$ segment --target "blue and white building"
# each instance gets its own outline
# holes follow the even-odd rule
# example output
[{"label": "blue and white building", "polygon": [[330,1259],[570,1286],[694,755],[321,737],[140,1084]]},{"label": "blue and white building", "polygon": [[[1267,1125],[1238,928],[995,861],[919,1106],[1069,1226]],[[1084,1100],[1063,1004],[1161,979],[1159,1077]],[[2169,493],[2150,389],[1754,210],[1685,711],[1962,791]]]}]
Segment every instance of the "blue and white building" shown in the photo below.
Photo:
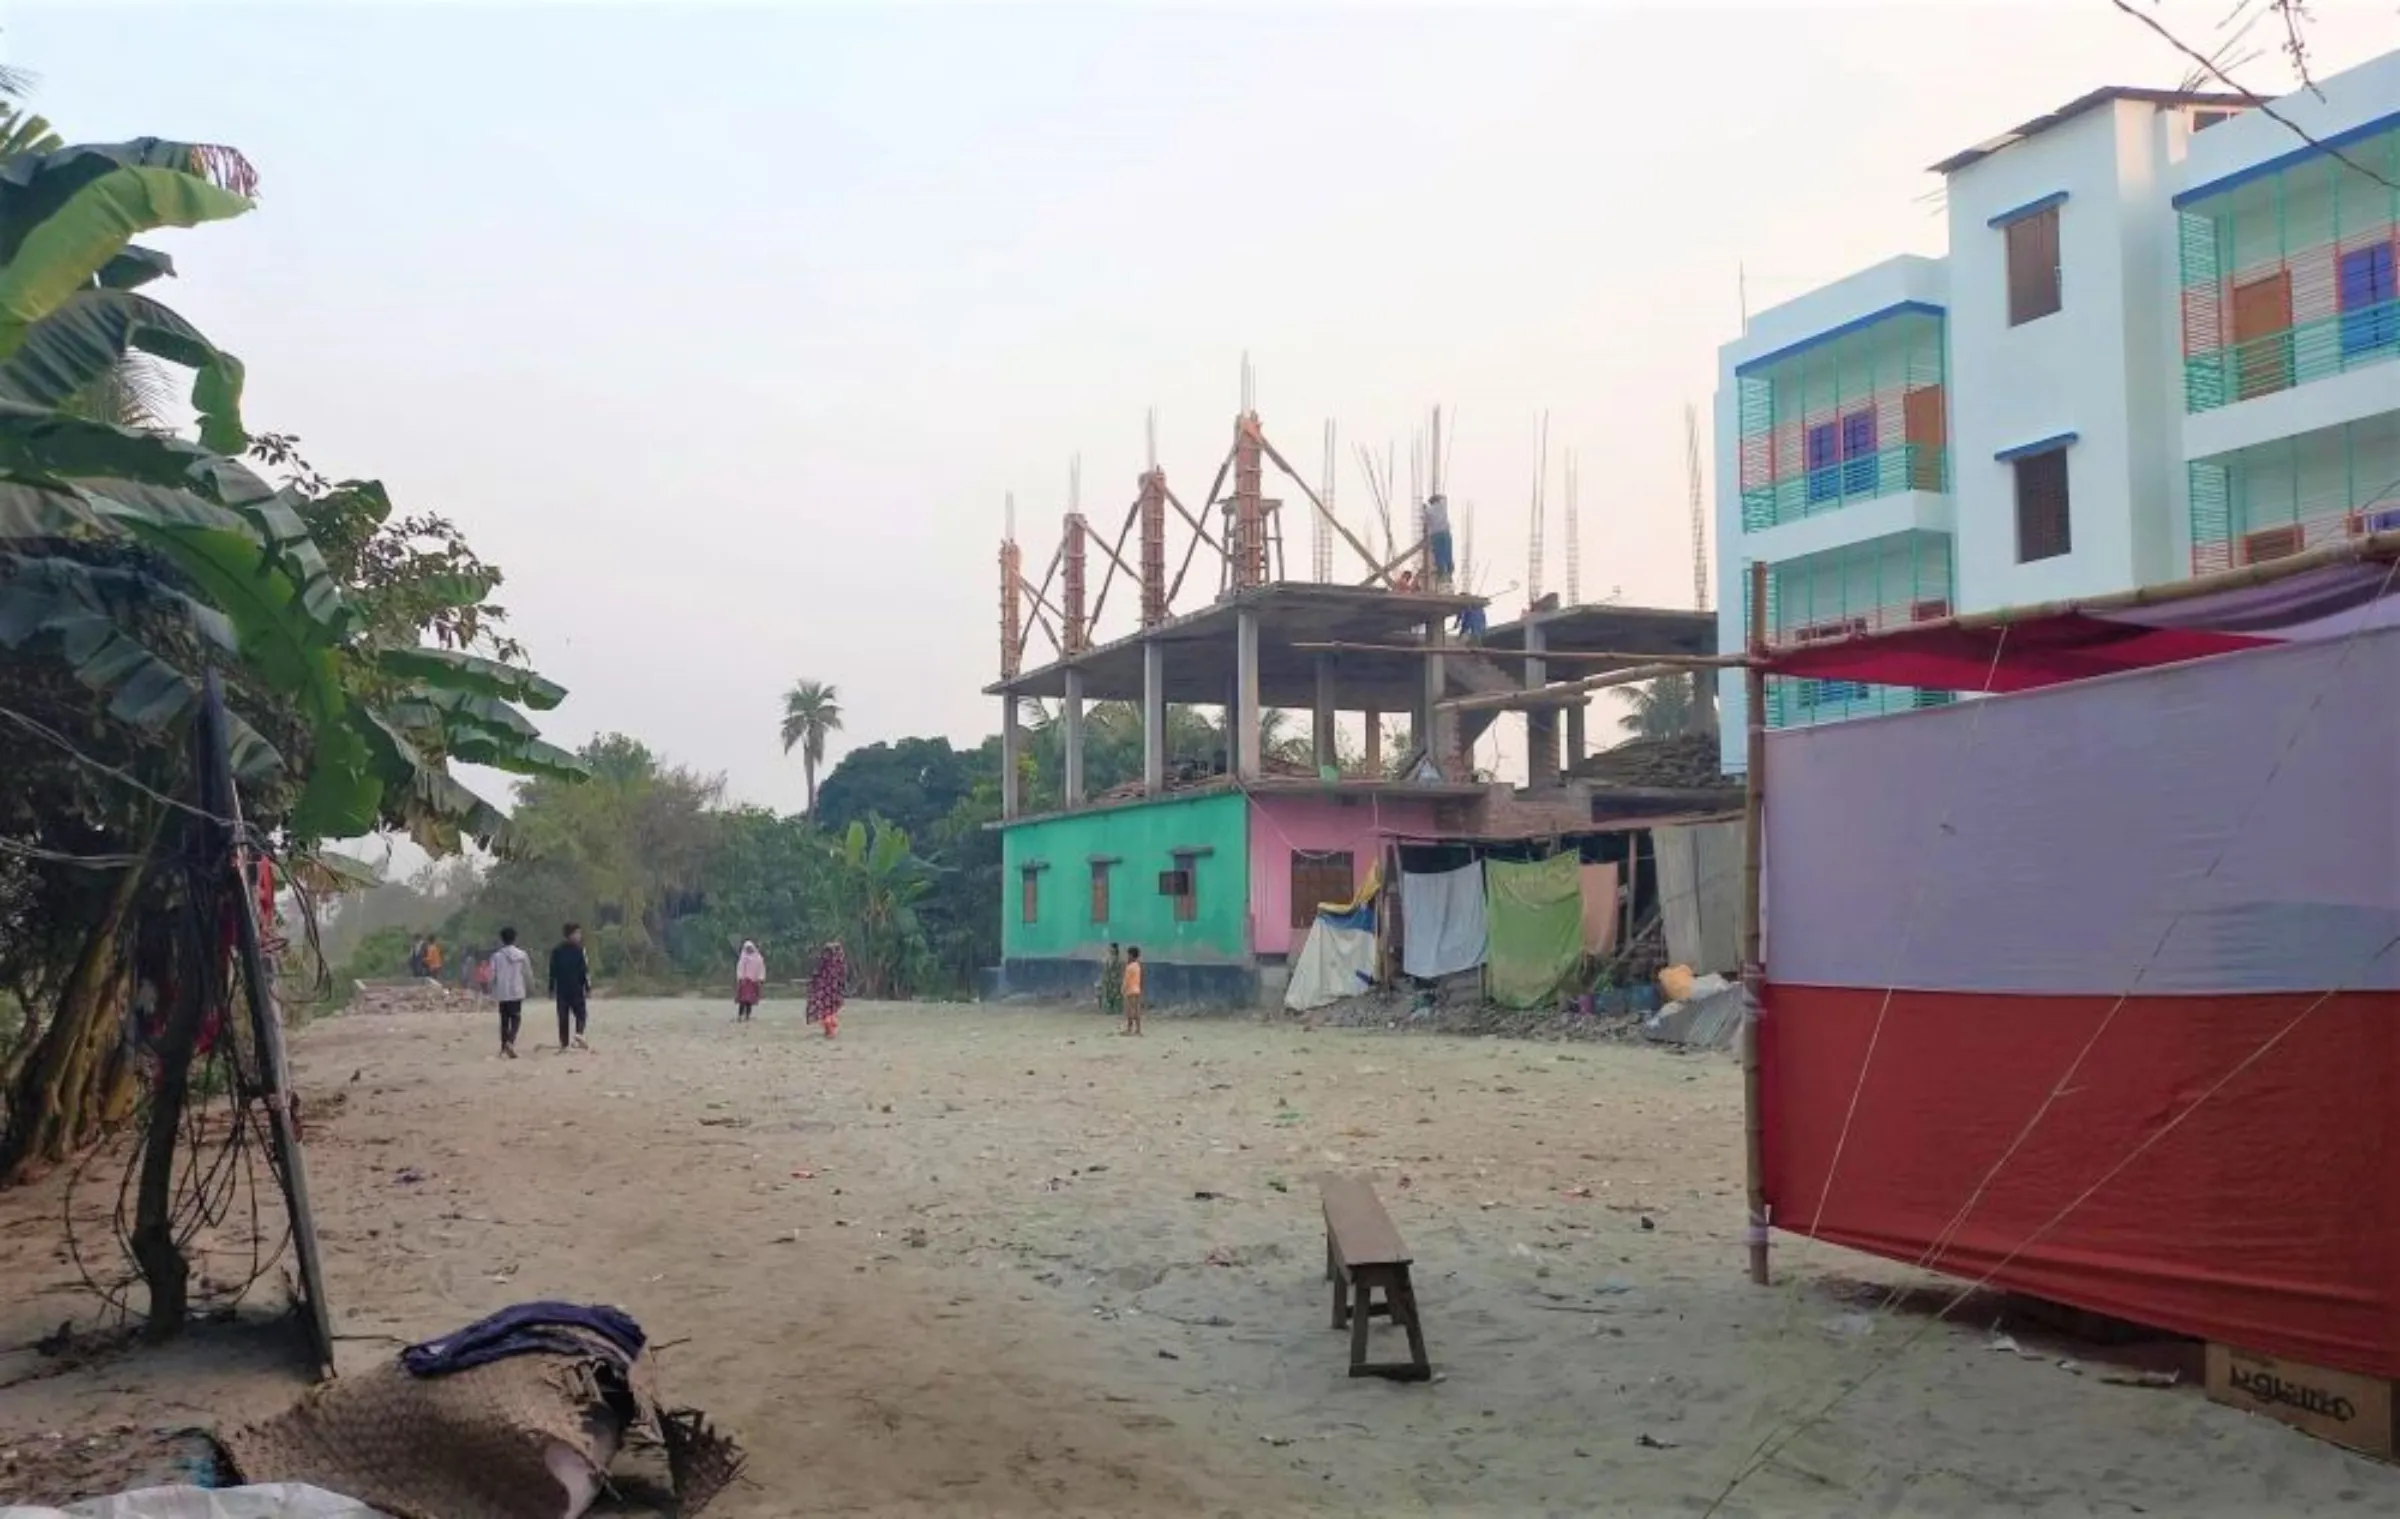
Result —
[{"label": "blue and white building", "polygon": [[[1777,642],[1822,637],[1999,607],[2102,594],[2244,564],[2400,523],[2400,52],[2274,102],[2274,117],[2230,95],[2105,88],[1933,166],[1945,178],[1948,254],[1898,257],[1754,316],[1745,335],[1721,348],[1715,434],[1722,650],[1746,644],[1749,566],[1769,565],[1769,625]],[[1771,681],[1768,722],[1780,727],[1897,710],[1950,696],[1837,681]],[[1735,671],[1719,687],[1727,770],[1741,768],[1745,692]]]}]

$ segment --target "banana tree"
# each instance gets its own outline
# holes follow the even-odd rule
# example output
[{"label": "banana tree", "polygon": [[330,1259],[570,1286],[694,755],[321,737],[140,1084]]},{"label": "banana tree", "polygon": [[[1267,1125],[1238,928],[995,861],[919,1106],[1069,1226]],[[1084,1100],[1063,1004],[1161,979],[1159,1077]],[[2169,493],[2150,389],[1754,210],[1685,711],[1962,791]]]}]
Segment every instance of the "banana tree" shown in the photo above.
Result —
[{"label": "banana tree", "polygon": [[887,996],[909,983],[910,974],[929,951],[916,906],[931,888],[924,865],[913,854],[907,832],[879,818],[871,822],[854,820],[833,849],[835,870],[832,891],[840,935],[848,940],[851,961],[862,994],[870,997]]},{"label": "banana tree", "polygon": [[[0,812],[35,849],[11,853],[29,904],[62,904],[50,939],[27,947],[22,916],[0,927],[0,947],[20,988],[38,988],[49,1017],[5,1063],[9,1124],[0,1138],[0,1179],[68,1153],[122,1113],[129,1080],[118,1035],[132,986],[127,935],[148,911],[145,861],[161,815],[149,798],[176,793],[183,779],[174,732],[195,708],[204,671],[220,670],[234,696],[236,766],[260,803],[251,814],[293,848],[391,825],[440,852],[471,838],[505,848],[508,820],[449,773],[452,758],[528,775],[579,776],[579,762],[544,742],[518,708],[553,709],[565,693],[534,673],[455,649],[415,647],[419,624],[364,613],[326,561],[304,514],[314,503],[226,456],[248,444],[239,411],[242,366],[142,289],[172,267],[131,240],[145,231],[235,217],[251,208],[256,176],[231,150],[145,139],[121,145],[24,151],[0,161],[0,651],[9,658],[12,781],[46,763],[58,807],[27,782]],[[147,356],[191,370],[197,442],[98,416],[88,399],[130,360]],[[497,580],[490,574],[416,587],[421,602],[475,605]],[[390,503],[372,482],[352,482],[376,532]],[[62,760],[52,742],[108,752],[106,772]],[[24,719],[38,694],[56,723]]]}]

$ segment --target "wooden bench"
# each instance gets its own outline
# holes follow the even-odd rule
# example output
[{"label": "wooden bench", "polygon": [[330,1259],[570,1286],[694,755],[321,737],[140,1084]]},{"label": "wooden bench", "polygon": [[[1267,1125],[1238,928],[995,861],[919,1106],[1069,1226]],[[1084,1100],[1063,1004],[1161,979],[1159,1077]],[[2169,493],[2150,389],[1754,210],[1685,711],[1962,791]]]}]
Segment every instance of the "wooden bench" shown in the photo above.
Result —
[{"label": "wooden bench", "polygon": [[[1327,1279],[1333,1285],[1332,1328],[1351,1330],[1350,1376],[1378,1375],[1399,1380],[1426,1380],[1432,1373],[1410,1276],[1411,1256],[1371,1185],[1363,1178],[1329,1173],[1318,1178],[1326,1229]],[[1367,1358],[1370,1320],[1380,1313],[1405,1330],[1411,1356],[1407,1362],[1370,1363]],[[1379,1288],[1383,1301],[1374,1301]]]}]

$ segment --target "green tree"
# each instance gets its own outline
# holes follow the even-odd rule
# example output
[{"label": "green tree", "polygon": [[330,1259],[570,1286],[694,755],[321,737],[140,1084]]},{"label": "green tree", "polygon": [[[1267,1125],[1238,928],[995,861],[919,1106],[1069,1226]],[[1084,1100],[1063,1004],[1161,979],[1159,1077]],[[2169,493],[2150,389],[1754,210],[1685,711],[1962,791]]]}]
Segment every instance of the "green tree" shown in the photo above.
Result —
[{"label": "green tree", "polygon": [[837,689],[833,685],[811,680],[800,680],[785,694],[781,727],[782,749],[787,756],[798,746],[803,761],[808,814],[815,816],[818,767],[824,762],[829,736],[842,728],[843,721]]},{"label": "green tree", "polygon": [[1689,677],[1673,674],[1633,688],[1629,708],[1620,718],[1620,726],[1629,733],[1642,738],[1672,737],[1692,731],[1705,720]]},{"label": "green tree", "polygon": [[[0,1067],[8,1104],[0,1180],[70,1153],[130,1111],[135,1086],[122,1027],[137,940],[178,911],[179,864],[155,858],[169,827],[165,798],[191,791],[183,735],[208,672],[223,676],[246,817],[296,854],[319,841],[395,825],[439,851],[471,836],[505,844],[506,820],[448,773],[451,757],[562,777],[577,773],[573,759],[542,743],[519,707],[554,708],[562,689],[456,637],[461,618],[485,617],[497,573],[464,577],[395,533],[382,487],[361,480],[339,490],[277,489],[231,455],[249,445],[240,414],[241,365],[141,289],[172,268],[130,239],[148,230],[230,219],[251,209],[256,175],[231,149],[142,139],[112,146],[28,149],[0,162],[0,690],[7,691],[0,755],[11,783],[1,804],[0,971],[39,1023]],[[147,356],[190,370],[198,439],[176,438],[94,402],[134,358]],[[337,571],[315,534],[338,526],[379,551],[380,587],[358,557]]]},{"label": "green tree", "polygon": [[987,756],[980,751],[956,751],[944,737],[880,741],[848,750],[824,779],[809,814],[827,832],[839,834],[852,822],[881,816],[915,837],[924,835],[982,780],[997,780],[997,748]]},{"label": "green tree", "polygon": [[882,820],[851,823],[835,852],[832,896],[856,987],[866,997],[905,995],[923,972],[930,948],[916,907],[931,889],[926,866],[913,855],[906,832]]},{"label": "green tree", "polygon": [[470,911],[453,930],[474,944],[488,941],[502,925],[536,937],[554,933],[568,920],[583,923],[595,976],[657,977],[675,969],[672,951],[676,923],[698,910],[715,849],[722,780],[662,762],[647,746],[623,734],[597,737],[577,752],[587,780],[537,779],[523,786],[512,822],[524,857],[495,864]]}]

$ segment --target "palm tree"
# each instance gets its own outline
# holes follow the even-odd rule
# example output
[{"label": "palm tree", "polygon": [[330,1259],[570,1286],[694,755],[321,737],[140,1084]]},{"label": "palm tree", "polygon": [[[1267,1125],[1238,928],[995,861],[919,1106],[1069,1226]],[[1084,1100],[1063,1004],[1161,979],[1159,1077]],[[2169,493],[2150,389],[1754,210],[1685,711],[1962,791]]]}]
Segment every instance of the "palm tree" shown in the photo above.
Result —
[{"label": "palm tree", "polygon": [[782,748],[787,756],[799,746],[804,767],[807,815],[814,819],[818,768],[825,758],[828,736],[843,728],[838,692],[832,684],[802,679],[785,694],[781,731]]},{"label": "palm tree", "polygon": [[1700,717],[1691,679],[1680,675],[1663,677],[1633,689],[1630,710],[1620,718],[1620,724],[1628,732],[1641,738],[1660,738],[1680,735],[1698,726]]}]

